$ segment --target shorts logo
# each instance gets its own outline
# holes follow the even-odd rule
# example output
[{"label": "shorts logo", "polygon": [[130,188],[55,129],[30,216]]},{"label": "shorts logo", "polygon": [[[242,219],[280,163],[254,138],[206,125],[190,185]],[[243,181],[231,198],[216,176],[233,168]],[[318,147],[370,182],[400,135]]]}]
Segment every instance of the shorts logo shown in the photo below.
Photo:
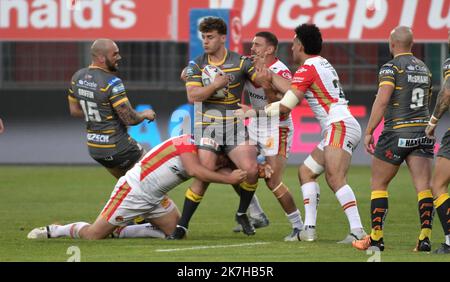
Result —
[{"label": "shorts logo", "polygon": [[419,137],[421,138],[409,139],[403,138],[399,138],[398,143],[398,147],[403,148],[412,148],[417,147],[421,145],[427,145],[431,146],[434,144],[434,140],[430,139],[426,137]]},{"label": "shorts logo", "polygon": [[355,148],[354,144],[352,142],[348,141],[346,145],[348,149],[349,148],[353,152]]},{"label": "shorts logo", "polygon": [[115,219],[116,222],[123,222],[124,220],[125,219],[121,216],[117,216]]},{"label": "shorts logo", "polygon": [[269,137],[266,142],[265,146],[270,149],[273,148],[274,144],[274,139],[273,137]]},{"label": "shorts logo", "polygon": [[200,146],[205,146],[212,147],[216,150],[218,150],[219,146],[213,139],[209,138],[201,138],[200,141]]}]

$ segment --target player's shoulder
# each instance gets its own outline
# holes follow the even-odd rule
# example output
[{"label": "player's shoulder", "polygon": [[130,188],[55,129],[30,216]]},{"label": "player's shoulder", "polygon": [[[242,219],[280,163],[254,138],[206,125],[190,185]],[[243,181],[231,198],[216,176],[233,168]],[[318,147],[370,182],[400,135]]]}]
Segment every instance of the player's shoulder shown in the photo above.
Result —
[{"label": "player's shoulder", "polygon": [[281,60],[277,59],[276,60],[269,68],[271,71],[287,79],[292,79],[292,74],[290,70]]},{"label": "player's shoulder", "polygon": [[85,67],[87,68],[82,68],[75,72],[72,77],[72,81],[74,81],[79,80],[79,79],[84,77],[88,71],[89,68]]},{"label": "player's shoulder", "polygon": [[444,71],[445,72],[450,71],[450,57],[448,58],[447,58],[445,62],[444,62],[442,67]]}]

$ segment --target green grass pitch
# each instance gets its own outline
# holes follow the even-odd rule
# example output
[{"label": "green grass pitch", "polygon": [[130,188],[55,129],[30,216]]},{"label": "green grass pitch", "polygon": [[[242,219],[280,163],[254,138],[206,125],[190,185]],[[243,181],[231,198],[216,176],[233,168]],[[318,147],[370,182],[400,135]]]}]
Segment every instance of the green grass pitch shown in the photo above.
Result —
[{"label": "green grass pitch", "polygon": [[[234,214],[238,204],[238,198],[231,187],[215,184],[211,186],[192,220],[187,240],[171,241],[156,239],[110,239],[98,241],[59,239],[32,241],[25,237],[32,228],[56,222],[65,223],[77,221],[92,222],[106,203],[116,181],[103,168],[91,166],[84,167],[30,166],[1,166],[0,173],[0,261],[65,261],[71,256],[67,254],[68,247],[75,246],[81,250],[81,261],[155,261],[182,262],[205,261],[209,262],[272,261],[349,261],[364,262],[371,258],[367,253],[352,249],[350,245],[340,245],[335,242],[343,239],[348,231],[348,223],[337,200],[321,178],[321,198],[318,217],[318,241],[313,243],[301,242],[283,242],[283,238],[291,231],[289,223],[277,201],[261,181],[257,192],[264,209],[270,220],[270,226],[258,230],[255,236],[249,237],[231,232],[234,225]],[[385,228],[385,239],[386,249],[380,256],[381,261],[450,261],[450,256],[412,252],[419,230],[416,194],[406,168],[402,168],[390,187],[389,212]],[[355,191],[358,200],[360,213],[367,232],[370,225],[369,213],[370,195],[369,187],[370,171],[369,167],[351,167],[349,175],[349,183]],[[295,167],[289,167],[285,172],[284,182],[289,186],[303,215],[303,207]],[[181,210],[184,194],[190,180],[169,193]],[[437,218],[434,222],[433,250],[444,240],[442,229]],[[162,251],[168,249],[176,249],[170,252]]]}]

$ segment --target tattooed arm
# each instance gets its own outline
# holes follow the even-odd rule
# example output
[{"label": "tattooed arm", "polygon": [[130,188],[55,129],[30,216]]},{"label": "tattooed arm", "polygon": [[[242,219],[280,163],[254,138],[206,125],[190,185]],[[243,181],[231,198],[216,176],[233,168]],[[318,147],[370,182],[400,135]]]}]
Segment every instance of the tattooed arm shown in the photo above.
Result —
[{"label": "tattooed arm", "polygon": [[114,108],[117,114],[121,120],[125,125],[135,125],[140,123],[144,120],[146,119],[152,122],[155,118],[156,114],[153,110],[145,110],[141,112],[138,112],[133,109],[128,101],[127,101],[123,103],[122,103]]},{"label": "tattooed arm", "polygon": [[430,138],[434,136],[434,131],[436,127],[439,120],[443,115],[449,108],[450,104],[450,77],[445,80],[445,81],[438,95],[434,111],[432,117],[431,117],[427,127],[426,127],[425,131],[428,137],[430,137]]}]

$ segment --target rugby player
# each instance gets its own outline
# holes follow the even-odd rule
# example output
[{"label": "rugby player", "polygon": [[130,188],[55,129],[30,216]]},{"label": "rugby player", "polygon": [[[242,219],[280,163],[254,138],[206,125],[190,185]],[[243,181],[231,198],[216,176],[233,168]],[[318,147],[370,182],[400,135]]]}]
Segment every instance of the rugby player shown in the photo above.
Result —
[{"label": "rugby player", "polygon": [[336,196],[346,215],[350,226],[350,233],[339,243],[350,243],[354,240],[362,238],[366,235],[362,226],[355,196],[351,187],[347,184],[346,177],[351,162],[352,154],[361,139],[361,129],[359,124],[349,111],[346,99],[339,81],[338,74],[330,63],[324,58],[319,55],[322,48],[322,36],[320,30],[313,24],[302,24],[295,29],[295,36],[292,49],[294,61],[301,65],[290,83],[269,71],[265,70],[266,79],[276,86],[284,95],[280,101],[272,103],[266,106],[266,112],[270,115],[288,114],[305,96],[310,107],[321,124],[323,139],[299,168],[299,178],[303,195],[305,208],[305,226],[298,236],[303,241],[315,241],[317,237],[316,232],[316,220],[320,191],[317,179],[324,171],[327,183]]},{"label": "rugby player", "polygon": [[[245,116],[253,115],[249,111],[254,111],[255,118],[252,118],[248,127],[250,139],[256,142],[261,154],[273,170],[272,176],[265,179],[267,187],[271,190],[279,202],[292,226],[292,232],[283,239],[286,241],[297,241],[297,235],[303,227],[300,211],[298,210],[292,195],[288,188],[282,181],[282,177],[292,143],[293,127],[292,119],[290,114],[282,115],[277,119],[271,119],[266,116],[264,112],[264,107],[269,103],[278,101],[281,94],[271,90],[265,90],[260,86],[251,81],[247,81],[244,90],[248,95],[251,104],[251,108],[245,105],[240,105]],[[251,54],[257,65],[259,60],[270,70],[277,75],[289,81],[293,78],[287,66],[281,61],[276,56],[278,45],[278,39],[273,33],[266,31],[256,33],[252,43]],[[235,228],[238,232],[241,228]]]},{"label": "rugby player", "polygon": [[[237,167],[247,172],[247,179],[240,184],[240,200],[235,219],[242,227],[244,235],[255,235],[255,229],[251,224],[246,213],[258,185],[257,147],[248,143],[248,134],[242,121],[233,115],[233,111],[239,108],[238,104],[246,80],[254,80],[256,74],[251,60],[225,48],[227,26],[223,19],[216,17],[206,17],[200,22],[199,27],[203,43],[204,53],[189,63],[186,73],[187,77],[186,88],[189,101],[195,103],[195,122],[194,135],[198,149],[200,162],[209,169],[213,168],[216,162],[218,153],[225,153]],[[200,203],[209,183],[195,179],[191,186],[187,191],[181,218],[175,232],[167,239],[181,239],[185,236],[191,218]],[[205,86],[202,81],[202,70],[207,65],[213,65],[219,67],[226,74],[216,76],[214,82]],[[224,90],[224,98],[217,95],[217,90]]]},{"label": "rugby player", "polygon": [[[119,179],[111,195],[110,199],[94,223],[78,222],[65,225],[58,225],[54,224],[33,229],[28,235],[28,239],[33,239],[67,237],[93,240],[103,239],[112,234],[117,238],[150,237],[164,238],[174,231],[179,217],[179,212],[174,202],[166,196],[168,192],[180,184],[193,177],[206,182],[215,182],[229,184],[237,184],[246,180],[247,172],[237,169],[233,171],[222,169],[216,172],[201,165],[197,155],[197,149],[190,135],[183,135],[166,140],[144,155],[143,159]],[[127,225],[139,216],[145,218],[149,223],[137,225]]]},{"label": "rugby player", "polygon": [[[440,148],[438,152],[434,170],[434,174],[432,182],[432,191],[434,199],[434,204],[444,232],[445,238],[445,242],[433,252],[437,254],[450,254],[450,201],[448,191],[448,185],[450,182],[450,175],[449,171],[450,163],[450,128],[449,128],[442,139]],[[434,132],[437,125],[444,113],[448,111],[450,103],[450,58],[447,58],[443,65],[443,71],[444,83],[438,95],[434,111],[425,130],[426,135],[430,138],[434,138]],[[450,30],[449,32],[449,52],[450,50]]]},{"label": "rugby player", "polygon": [[[421,231],[414,251],[431,251],[431,236],[433,209],[433,197],[430,189],[431,181],[434,140],[427,138],[424,131],[430,118],[429,107],[431,92],[431,74],[427,66],[412,54],[413,38],[412,30],[408,27],[398,26],[392,30],[389,39],[389,45],[390,51],[394,58],[382,66],[379,72],[379,84],[377,94],[365,133],[364,144],[367,152],[373,154],[371,184],[371,234],[360,240],[353,242],[354,247],[361,250],[371,248],[384,251],[384,239],[383,228],[388,209],[388,186],[397,173],[401,164],[405,160],[418,196],[418,206]],[[384,129],[376,145],[374,143],[373,132],[384,117]]]},{"label": "rugby player", "polygon": [[125,174],[145,153],[143,148],[127,134],[127,126],[138,124],[145,120],[153,121],[156,113],[152,110],[145,110],[137,113],[130,104],[122,80],[117,77],[121,56],[116,43],[109,39],[96,39],[90,48],[92,61],[91,65],[76,72],[72,78],[68,96],[70,115],[86,119],[87,143],[90,156],[108,170],[114,177],[119,178]]}]

